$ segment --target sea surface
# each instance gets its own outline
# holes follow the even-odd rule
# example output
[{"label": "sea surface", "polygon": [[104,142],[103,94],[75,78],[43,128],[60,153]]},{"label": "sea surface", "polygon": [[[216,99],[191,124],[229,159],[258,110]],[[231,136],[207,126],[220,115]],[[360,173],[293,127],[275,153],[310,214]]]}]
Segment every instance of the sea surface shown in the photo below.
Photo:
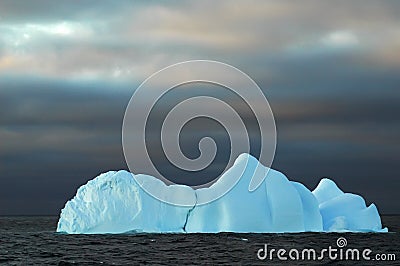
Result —
[{"label": "sea surface", "polygon": [[[307,233],[285,234],[244,234],[230,233],[208,234],[131,234],[109,235],[68,235],[55,232],[58,216],[41,216],[35,217],[26,216],[22,217],[0,217],[0,265],[138,265],[142,264],[159,265],[263,265],[277,264],[294,265],[324,264],[339,265],[400,265],[400,216],[382,216],[383,225],[389,228],[390,233]],[[360,260],[356,261],[356,254],[352,259],[350,251],[347,261],[345,255],[340,259],[340,253],[345,254],[349,248],[359,250]],[[329,247],[338,249],[332,253],[337,255],[337,259],[331,259],[325,252],[322,257],[320,253],[323,248],[329,249]],[[312,249],[316,251],[316,260],[304,253],[304,260],[301,256],[303,249]],[[283,249],[287,251],[280,257],[288,260],[280,260],[274,251],[271,258],[267,255],[273,250]],[[372,250],[367,257],[371,260],[365,260],[362,256],[362,252],[366,249]],[[340,237],[343,247],[339,249],[337,241]],[[296,250],[299,251],[299,260],[296,259]],[[378,260],[377,255],[385,260]]]}]

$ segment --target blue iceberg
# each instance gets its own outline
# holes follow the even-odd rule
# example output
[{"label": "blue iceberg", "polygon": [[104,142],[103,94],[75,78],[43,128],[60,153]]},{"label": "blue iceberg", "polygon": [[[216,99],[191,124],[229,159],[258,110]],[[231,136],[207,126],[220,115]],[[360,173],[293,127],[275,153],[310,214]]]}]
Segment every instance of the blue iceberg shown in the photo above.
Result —
[{"label": "blue iceberg", "polygon": [[[368,208],[361,196],[341,191],[332,180],[324,178],[312,192],[301,183],[289,181],[285,175],[277,171],[263,166],[253,157],[247,154],[242,154],[236,160],[233,166],[229,169],[210,187],[195,190],[186,185],[166,185],[158,179],[147,175],[134,175],[126,171],[111,171],[100,175],[79,188],[74,198],[67,202],[61,212],[56,231],[74,234],[119,233],[134,232],[163,233],[171,232],[176,233],[256,232],[261,233],[300,232],[387,232],[388,228],[382,228],[379,212],[373,203]],[[206,204],[196,204],[204,197],[215,191],[231,178],[236,178],[240,175],[236,185],[227,193],[216,200]],[[184,206],[175,206],[156,199],[143,190],[143,184],[154,187],[167,198],[173,199],[182,198],[188,203]],[[251,189],[254,176],[260,177],[255,188]]]}]

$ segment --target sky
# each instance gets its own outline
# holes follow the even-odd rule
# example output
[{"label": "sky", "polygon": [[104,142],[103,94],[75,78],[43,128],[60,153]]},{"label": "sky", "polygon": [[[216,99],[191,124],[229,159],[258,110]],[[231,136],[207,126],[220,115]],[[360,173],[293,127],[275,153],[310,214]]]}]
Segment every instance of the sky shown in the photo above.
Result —
[{"label": "sky", "polygon": [[0,215],[57,215],[67,200],[74,196],[77,188],[99,174],[109,170],[127,169],[121,145],[121,128],[125,109],[135,89],[151,74],[171,64],[194,59],[217,60],[237,67],[256,81],[269,101],[275,117],[277,129],[277,149],[272,167],[285,173],[290,180],[303,182],[310,190],[314,188],[322,177],[332,178],[343,190],[363,195],[368,204],[374,202],[383,214],[400,213],[399,200],[400,181],[398,171],[400,145],[400,103],[400,1],[141,1],[54,1],[46,0],[22,1],[2,0],[0,7]]}]

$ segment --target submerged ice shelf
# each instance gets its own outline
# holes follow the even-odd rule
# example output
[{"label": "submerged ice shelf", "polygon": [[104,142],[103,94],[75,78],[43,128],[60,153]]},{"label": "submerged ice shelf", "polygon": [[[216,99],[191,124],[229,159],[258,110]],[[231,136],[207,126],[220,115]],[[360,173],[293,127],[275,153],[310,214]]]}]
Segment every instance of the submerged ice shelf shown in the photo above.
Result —
[{"label": "submerged ice shelf", "polygon": [[[216,183],[209,187],[196,190],[184,185],[166,185],[161,181],[148,175],[134,175],[126,171],[111,171],[100,175],[79,188],[74,198],[67,202],[61,213],[56,232],[83,234],[106,233],[123,233],[132,231],[161,233],[168,232],[206,233],[223,232],[304,232],[308,231],[323,232],[349,231],[356,232],[387,232],[387,228],[382,228],[380,216],[374,203],[367,207],[364,200],[361,196],[341,191],[331,179],[322,179],[316,188],[312,192],[300,183],[288,180],[284,174],[260,165],[257,159],[247,154],[243,154],[238,157],[233,166],[224,173]],[[196,203],[208,193],[213,193],[218,186],[237,175],[241,175],[239,181],[228,193],[211,203],[199,205]],[[145,192],[138,182],[156,186],[158,190],[169,198],[183,197],[188,202],[187,206],[176,206],[157,200]],[[253,191],[249,191],[249,184],[255,174],[263,174],[262,183]]]}]

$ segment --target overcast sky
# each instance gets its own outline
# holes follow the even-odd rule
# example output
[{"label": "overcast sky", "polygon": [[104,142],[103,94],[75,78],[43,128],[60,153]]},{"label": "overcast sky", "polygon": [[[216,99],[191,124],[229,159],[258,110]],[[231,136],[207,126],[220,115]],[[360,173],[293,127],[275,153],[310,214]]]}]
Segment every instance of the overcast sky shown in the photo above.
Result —
[{"label": "overcast sky", "polygon": [[109,170],[127,169],[121,147],[121,129],[124,112],[132,93],[143,80],[156,71],[171,64],[192,59],[210,59],[224,62],[239,68],[253,78],[263,90],[274,112],[278,133],[277,151],[273,167],[285,173],[289,179],[305,183],[312,190],[322,177],[329,177],[336,181],[343,190],[363,195],[368,203],[375,202],[382,213],[400,213],[399,201],[400,101],[400,1],[162,1],[144,1],[140,3],[131,1],[46,1],[42,0],[26,1],[2,0],[0,6],[0,214],[58,214],[65,202],[75,194],[77,188],[100,173]]}]

